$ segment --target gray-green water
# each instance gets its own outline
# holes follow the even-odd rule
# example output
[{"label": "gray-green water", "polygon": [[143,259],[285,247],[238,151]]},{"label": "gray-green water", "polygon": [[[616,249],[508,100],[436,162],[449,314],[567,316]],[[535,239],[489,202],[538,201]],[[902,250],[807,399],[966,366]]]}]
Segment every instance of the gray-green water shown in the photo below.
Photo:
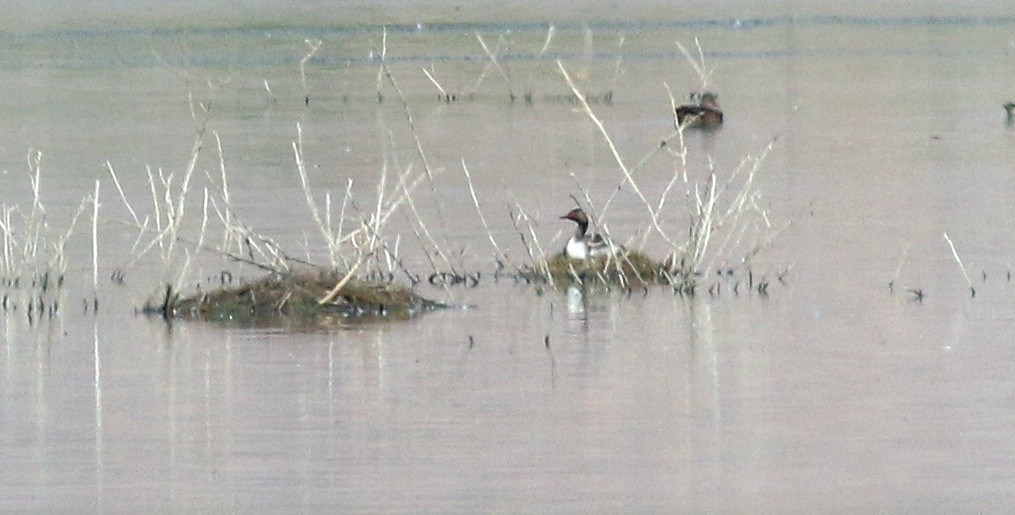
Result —
[{"label": "gray-green water", "polygon": [[[32,196],[25,155],[42,151],[41,196],[53,234],[59,233],[100,179],[98,312],[83,306],[92,293],[90,203],[67,244],[69,267],[56,316],[27,318],[24,286],[2,288],[20,308],[4,311],[0,368],[0,509],[17,511],[261,509],[371,511],[1003,511],[1015,502],[1015,382],[1010,335],[1015,289],[1011,282],[1015,133],[1006,127],[1001,103],[1014,100],[1015,21],[997,6],[910,3],[878,16],[852,4],[673,6],[599,6],[583,17],[567,6],[546,13],[528,5],[417,8],[414,3],[390,2],[382,13],[359,5],[295,9],[264,2],[234,13],[213,3],[193,12],[88,4],[18,6],[0,34],[0,201],[30,212]],[[344,326],[325,333],[251,329],[140,317],[133,312],[169,278],[155,250],[134,263],[129,253],[138,235],[104,164],[109,160],[139,217],[152,212],[146,165],[182,177],[198,127],[209,119],[187,209],[190,234],[201,225],[204,188],[214,197],[220,174],[215,132],[221,141],[235,216],[296,255],[325,260],[321,240],[303,197],[291,147],[300,123],[311,186],[320,205],[331,190],[335,211],[350,178],[362,213],[370,213],[380,171],[422,167],[398,94],[382,80],[383,104],[376,100],[383,23],[392,73],[406,97],[426,156],[440,176],[415,194],[429,228],[465,268],[487,274],[479,288],[443,291],[421,283],[421,293],[467,307],[402,322]],[[769,279],[788,268],[787,285],[773,281],[768,297],[730,290],[689,299],[655,288],[646,294],[582,296],[492,281],[493,253],[470,198],[461,163],[468,166],[493,235],[515,260],[526,256],[508,212],[515,203],[526,209],[547,252],[559,250],[571,228],[558,219],[584,187],[599,205],[623,178],[607,146],[586,116],[561,98],[569,91],[553,60],[559,59],[589,93],[614,92],[613,103],[593,105],[629,166],[648,154],[673,130],[665,82],[682,98],[699,80],[675,44],[699,37],[728,121],[717,134],[687,134],[692,181],[704,181],[709,156],[721,177],[776,139],[754,182],[775,226],[789,225],[752,261],[752,271]],[[628,187],[617,196],[608,221],[615,237],[650,231],[642,203]],[[666,187],[677,160],[662,150],[638,172],[638,186],[654,201]],[[410,269],[429,270],[405,208],[388,223]],[[192,264],[191,285],[225,269],[253,278],[260,273],[205,253]],[[508,102],[508,86],[475,39],[477,29],[501,58],[516,94],[532,91],[534,103]],[[448,89],[475,93],[473,100],[441,104],[424,68]],[[943,236],[949,233],[977,291],[974,298]],[[300,80],[299,66],[309,38],[324,41]],[[680,183],[669,200],[681,207],[692,192]],[[675,214],[663,221],[676,232],[687,221]],[[557,28],[544,52],[549,22]]]}]

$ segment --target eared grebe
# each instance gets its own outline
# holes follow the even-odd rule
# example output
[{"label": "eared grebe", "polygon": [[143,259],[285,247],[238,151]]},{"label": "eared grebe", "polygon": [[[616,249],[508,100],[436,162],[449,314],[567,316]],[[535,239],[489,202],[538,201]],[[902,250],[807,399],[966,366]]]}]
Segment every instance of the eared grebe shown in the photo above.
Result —
[{"label": "eared grebe", "polygon": [[588,233],[590,222],[588,215],[580,208],[575,208],[559,218],[573,221],[578,225],[575,234],[567,241],[564,252],[568,258],[585,260],[615,254],[622,250],[621,246],[613,244],[598,234]]}]

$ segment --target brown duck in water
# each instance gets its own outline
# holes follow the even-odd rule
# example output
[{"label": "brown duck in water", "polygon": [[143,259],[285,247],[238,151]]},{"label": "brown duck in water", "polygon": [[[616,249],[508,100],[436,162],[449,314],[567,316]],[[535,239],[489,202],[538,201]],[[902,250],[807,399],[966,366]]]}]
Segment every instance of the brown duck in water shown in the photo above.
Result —
[{"label": "brown duck in water", "polygon": [[1015,103],[1011,102],[1008,102],[1003,105],[1006,111],[1006,122],[1008,126],[1013,126],[1015,123]]},{"label": "brown duck in water", "polygon": [[709,92],[691,94],[692,101],[697,100],[697,105],[681,105],[675,109],[677,123],[678,127],[689,128],[716,129],[722,125],[723,121],[723,113],[717,102],[717,96]]}]

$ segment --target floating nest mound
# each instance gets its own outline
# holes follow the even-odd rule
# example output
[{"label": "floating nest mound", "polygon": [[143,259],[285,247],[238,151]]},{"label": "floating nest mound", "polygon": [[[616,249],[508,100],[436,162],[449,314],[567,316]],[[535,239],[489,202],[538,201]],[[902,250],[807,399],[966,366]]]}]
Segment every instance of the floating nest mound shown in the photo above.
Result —
[{"label": "floating nest mound", "polygon": [[603,256],[598,258],[585,260],[569,258],[562,252],[553,256],[546,261],[545,265],[527,266],[520,271],[519,276],[528,282],[551,282],[561,285],[569,285],[573,283],[599,284],[640,288],[655,284],[669,284],[677,286],[691,280],[680,272],[672,273],[667,265],[653,260],[644,253],[633,250],[629,250],[618,256]]},{"label": "floating nest mound", "polygon": [[160,314],[169,317],[198,317],[210,320],[226,320],[248,322],[266,321],[278,317],[295,317],[307,319],[323,317],[406,319],[421,313],[447,307],[443,304],[417,295],[411,288],[391,282],[369,281],[354,278],[348,281],[332,299],[324,303],[319,303],[343,278],[337,273],[273,275],[258,281],[201,293],[180,299],[167,289],[166,298],[160,306],[145,306],[145,312]]}]

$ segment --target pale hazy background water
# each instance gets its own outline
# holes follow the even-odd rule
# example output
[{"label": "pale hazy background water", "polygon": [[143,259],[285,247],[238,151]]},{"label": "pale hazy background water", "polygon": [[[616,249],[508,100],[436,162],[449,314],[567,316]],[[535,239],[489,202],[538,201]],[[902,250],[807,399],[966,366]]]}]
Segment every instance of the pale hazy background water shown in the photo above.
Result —
[{"label": "pale hazy background water", "polygon": [[[29,324],[24,309],[4,312],[0,401],[0,508],[7,510],[335,509],[363,511],[770,511],[794,510],[1007,511],[1015,501],[1015,384],[1011,330],[1015,285],[1011,283],[1015,134],[1005,124],[1002,103],[1015,100],[1015,19],[1011,3],[908,3],[885,6],[845,2],[569,3],[548,10],[537,3],[243,3],[93,2],[20,2],[0,19],[0,201],[28,210],[32,202],[25,155],[42,151],[42,197],[51,225],[62,229],[97,179],[102,181],[97,314],[81,307],[92,294],[90,221],[82,221],[68,245],[70,265],[59,315]],[[300,122],[315,195],[342,191],[351,177],[358,197],[369,199],[384,163],[394,168],[419,159],[395,92],[385,85],[386,102],[376,102],[377,53],[385,24],[391,69],[406,95],[428,158],[445,173],[437,190],[421,189],[420,200],[445,210],[428,218],[470,269],[493,272],[487,234],[476,218],[460,166],[466,160],[493,232],[515,258],[523,257],[506,206],[517,201],[536,218],[539,237],[555,252],[570,229],[557,220],[581,185],[601,202],[622,177],[601,138],[583,114],[557,99],[568,92],[553,60],[560,58],[589,93],[615,92],[613,104],[594,106],[629,163],[650,152],[673,127],[664,82],[683,96],[698,79],[675,45],[700,40],[728,119],[720,133],[688,135],[692,161],[702,180],[709,155],[721,175],[777,139],[755,182],[774,221],[790,225],[751,265],[761,275],[791,269],[785,285],[774,283],[770,294],[679,297],[657,288],[644,295],[575,296],[487,280],[472,290],[419,287],[427,295],[468,307],[401,322],[353,324],[323,332],[294,332],[146,318],[133,313],[167,276],[156,258],[127,267],[136,233],[103,165],[109,160],[135,206],[150,202],[145,166],[180,171],[187,165],[196,128],[187,98],[211,103],[208,128],[220,134],[236,215],[297,253],[322,250],[299,185],[290,145]],[[475,32],[494,45],[503,34],[502,56],[518,91],[533,90],[534,105],[508,103],[506,83],[493,70],[475,87],[487,61]],[[645,230],[644,207],[626,190],[609,216],[614,234]],[[659,195],[673,162],[662,154],[639,176],[641,188]],[[443,105],[421,67],[455,90],[476,92],[474,100]],[[309,38],[323,40],[302,87],[298,68]],[[977,289],[974,298],[942,235],[949,232]],[[218,174],[218,152],[208,143],[198,173]],[[405,231],[405,258],[421,271],[428,265]],[[206,255],[201,272],[215,276],[223,267],[258,276]],[[390,230],[410,231],[411,219],[395,216]],[[551,23],[557,28],[549,51],[540,54]],[[122,267],[125,285],[108,281]],[[926,293],[920,303],[905,288]],[[3,287],[13,299],[25,290]]]}]

